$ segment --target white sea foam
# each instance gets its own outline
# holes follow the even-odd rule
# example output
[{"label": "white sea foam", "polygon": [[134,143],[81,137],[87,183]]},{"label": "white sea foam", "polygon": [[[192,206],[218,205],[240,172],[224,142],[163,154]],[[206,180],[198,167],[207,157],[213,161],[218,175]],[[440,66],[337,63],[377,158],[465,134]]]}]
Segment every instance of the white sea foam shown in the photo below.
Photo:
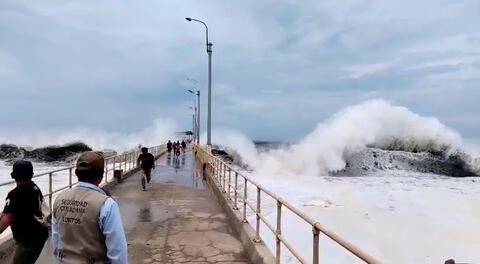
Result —
[{"label": "white sea foam", "polygon": [[[474,166],[477,148],[463,146],[460,135],[434,118],[421,117],[405,108],[393,105],[383,100],[374,100],[344,109],[328,120],[319,124],[315,130],[298,143],[287,149],[258,153],[252,150],[249,140],[240,133],[215,134],[215,142],[235,149],[254,170],[250,176],[277,193],[349,241],[386,263],[441,263],[450,257],[468,263],[480,262],[480,254],[477,249],[479,229],[477,225],[480,200],[480,180],[474,177],[456,178],[439,175],[418,173],[406,171],[387,171],[368,177],[336,177],[326,176],[327,172],[343,169],[350,154],[372,145],[388,145],[395,141],[395,149],[416,149],[438,151],[448,155],[461,149],[472,156],[471,162]],[[311,230],[295,217],[286,215],[287,219],[282,222],[284,227],[282,234],[292,240],[307,259],[311,256]],[[329,263],[359,263],[347,252],[334,244],[323,236],[321,243],[321,261]],[[266,207],[263,211],[270,220],[275,221],[275,203],[264,201]],[[265,236],[266,243],[273,249],[274,241],[272,236]],[[284,254],[284,260],[293,263],[291,256]]]}]

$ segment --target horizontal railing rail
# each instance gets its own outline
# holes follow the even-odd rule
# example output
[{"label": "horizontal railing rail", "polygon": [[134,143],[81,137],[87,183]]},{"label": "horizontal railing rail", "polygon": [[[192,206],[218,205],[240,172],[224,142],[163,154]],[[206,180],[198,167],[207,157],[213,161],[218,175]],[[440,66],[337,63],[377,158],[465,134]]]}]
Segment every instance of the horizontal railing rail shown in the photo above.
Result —
[{"label": "horizontal railing rail", "polygon": [[[208,163],[216,183],[233,203],[233,210],[240,210],[238,203],[243,204],[242,213],[242,222],[247,223],[247,207],[255,213],[255,233],[254,242],[261,242],[260,230],[261,222],[271,231],[275,238],[275,263],[280,263],[281,257],[281,245],[283,244],[294,257],[301,263],[308,263],[319,264],[319,235],[323,234],[358,258],[366,263],[375,264],[383,263],[371,256],[354,245],[328,229],[276,194],[270,191],[257,182],[239,172],[220,158],[214,156],[201,147],[195,146],[196,152],[200,160]],[[282,234],[282,211],[283,207],[287,209],[312,227],[312,260],[310,263]],[[276,201],[277,213],[276,213],[277,218],[274,226],[262,212],[261,202],[262,192]],[[249,201],[248,192],[249,185],[256,189],[256,203]],[[239,184],[243,184],[243,195],[239,188]]]},{"label": "horizontal railing rail", "polygon": [[[42,190],[44,197],[48,197],[48,203],[51,209],[52,206],[54,195],[66,189],[71,188],[77,184],[73,177],[75,166],[72,165],[67,167],[53,170],[34,175],[32,178],[37,179],[48,176],[48,191]],[[140,150],[136,150],[105,158],[105,164],[104,177],[101,186],[105,185],[114,180],[114,170],[121,170],[125,173],[137,168],[137,158],[140,153]],[[68,174],[68,183],[59,187],[54,190],[54,176],[60,174]],[[149,148],[149,153],[151,153],[155,156],[159,155],[166,150],[166,145],[160,145]],[[15,181],[9,181],[7,182],[0,183],[0,187],[15,185]]]}]

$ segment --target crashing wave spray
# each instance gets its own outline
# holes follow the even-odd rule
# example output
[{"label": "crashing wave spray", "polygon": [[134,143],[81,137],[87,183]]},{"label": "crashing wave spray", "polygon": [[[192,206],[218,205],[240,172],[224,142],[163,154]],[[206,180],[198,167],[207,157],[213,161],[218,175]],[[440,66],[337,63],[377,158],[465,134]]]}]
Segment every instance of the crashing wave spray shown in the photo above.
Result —
[{"label": "crashing wave spray", "polygon": [[298,143],[285,150],[276,150],[265,153],[256,153],[242,151],[246,144],[242,144],[239,149],[232,144],[226,143],[238,151],[255,171],[264,175],[290,174],[297,175],[326,175],[330,172],[345,168],[347,158],[357,151],[373,146],[382,148],[414,152],[421,152],[440,153],[447,156],[458,151],[462,144],[460,135],[455,131],[445,126],[435,118],[429,118],[420,116],[403,107],[393,105],[385,100],[377,99],[346,108],[324,122],[317,125],[315,130]]},{"label": "crashing wave spray", "polygon": [[168,139],[175,138],[175,131],[177,131],[177,124],[171,120],[165,119],[156,119],[150,126],[129,134],[114,133],[95,128],[77,128],[66,131],[62,130],[9,131],[4,131],[0,132],[0,143],[12,143],[20,146],[41,147],[48,145],[61,145],[72,142],[80,141],[85,143],[95,149],[111,149],[124,151],[137,146],[141,144],[145,146],[151,146],[165,143]]}]

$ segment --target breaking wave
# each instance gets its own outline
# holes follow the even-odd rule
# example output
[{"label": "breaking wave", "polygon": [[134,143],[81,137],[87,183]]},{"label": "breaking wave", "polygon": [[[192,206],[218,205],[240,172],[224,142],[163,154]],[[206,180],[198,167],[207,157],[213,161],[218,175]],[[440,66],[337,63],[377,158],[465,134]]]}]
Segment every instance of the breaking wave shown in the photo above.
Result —
[{"label": "breaking wave", "polygon": [[[469,173],[479,174],[479,160],[472,158],[462,150],[462,140],[460,134],[452,129],[445,126],[436,118],[421,116],[404,107],[394,105],[382,99],[369,101],[343,109],[331,118],[318,124],[315,130],[309,134],[298,143],[286,148],[260,153],[255,150],[252,143],[238,133],[220,135],[219,143],[235,150],[249,166],[262,175],[330,175],[335,172],[345,170],[347,163],[352,166],[352,162],[359,162],[358,155],[354,161],[348,162],[355,154],[373,148],[388,151],[399,151],[411,153],[428,153],[440,163],[444,161],[455,167],[460,167],[466,171],[462,176]],[[398,169],[416,170],[412,168],[397,166]],[[422,160],[421,155],[411,159]],[[379,168],[386,168],[389,166],[379,166]]]}]

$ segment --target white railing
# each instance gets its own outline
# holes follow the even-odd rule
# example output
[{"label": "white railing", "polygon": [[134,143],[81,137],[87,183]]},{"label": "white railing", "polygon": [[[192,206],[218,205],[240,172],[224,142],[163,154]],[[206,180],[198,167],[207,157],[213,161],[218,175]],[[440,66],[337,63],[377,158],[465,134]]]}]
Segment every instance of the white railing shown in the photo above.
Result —
[{"label": "white railing", "polygon": [[[66,189],[71,188],[78,183],[76,177],[73,177],[75,166],[67,167],[42,173],[37,175],[34,175],[32,179],[45,182],[45,177],[48,177],[48,184],[46,189],[41,187],[44,197],[48,197],[48,203],[52,209],[52,203],[56,194]],[[140,150],[135,150],[126,153],[105,158],[105,168],[104,177],[101,186],[105,185],[114,180],[114,170],[123,170],[124,174],[136,168],[137,168],[137,158],[140,153]],[[149,148],[149,152],[156,156],[162,154],[166,149],[166,145],[161,145]],[[68,174],[68,184],[62,183],[65,181],[59,181],[60,183],[55,184],[58,179],[54,176],[61,176],[66,177]],[[15,181],[7,181],[9,182],[0,183],[0,187],[15,186]]]},{"label": "white railing", "polygon": [[[262,240],[260,233],[261,221],[270,230],[275,237],[275,263],[280,263],[281,257],[281,245],[283,244],[294,257],[301,263],[308,263],[319,264],[319,235],[323,234],[358,258],[366,263],[375,264],[380,264],[381,262],[347,241],[307,215],[274,193],[264,187],[247,176],[243,175],[221,159],[214,156],[202,148],[196,146],[195,148],[199,159],[209,165],[213,178],[222,191],[232,202],[232,209],[242,211],[242,223],[248,223],[247,216],[247,208],[253,211],[256,217],[255,224],[255,237],[252,238],[254,242],[261,242]],[[311,261],[307,260],[295,247],[292,242],[288,241],[282,234],[282,210],[285,208],[312,227],[312,252]],[[262,194],[265,194],[274,199],[277,205],[276,222],[274,226],[261,211]],[[248,192],[248,187],[254,187],[256,190],[256,203],[249,201]],[[239,201],[244,206],[239,208]]]}]

